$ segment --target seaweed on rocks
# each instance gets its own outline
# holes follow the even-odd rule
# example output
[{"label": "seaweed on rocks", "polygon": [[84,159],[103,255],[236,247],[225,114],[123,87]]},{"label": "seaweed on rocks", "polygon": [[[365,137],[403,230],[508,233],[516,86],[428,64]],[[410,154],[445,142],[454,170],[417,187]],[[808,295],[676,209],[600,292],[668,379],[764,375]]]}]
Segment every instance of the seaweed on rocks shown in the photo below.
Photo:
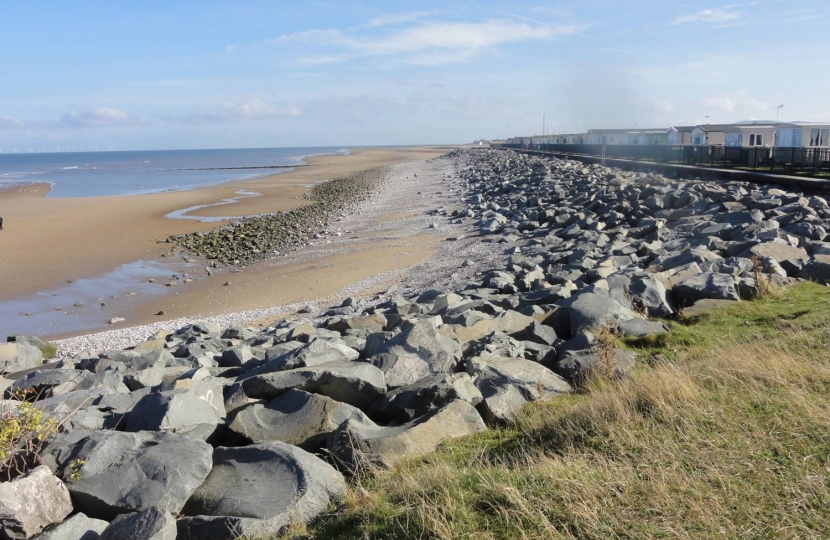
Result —
[{"label": "seaweed on rocks", "polygon": [[303,197],[313,203],[284,212],[243,218],[225,227],[205,232],[199,232],[171,237],[170,240],[191,253],[225,265],[245,265],[267,259],[290,250],[308,241],[336,217],[345,213],[371,197],[383,184],[389,176],[389,167],[378,167],[314,185]]}]

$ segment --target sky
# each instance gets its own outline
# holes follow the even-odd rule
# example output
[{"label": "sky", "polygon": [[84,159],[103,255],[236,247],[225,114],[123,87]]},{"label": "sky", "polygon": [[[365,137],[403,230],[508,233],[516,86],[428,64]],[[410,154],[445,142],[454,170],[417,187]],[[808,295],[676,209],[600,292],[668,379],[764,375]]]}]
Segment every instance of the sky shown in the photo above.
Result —
[{"label": "sky", "polygon": [[0,147],[2,151],[81,150],[394,145],[468,142],[516,135],[579,132],[592,128],[664,127],[775,118],[779,104],[781,121],[830,121],[830,0],[760,0],[731,3],[706,0],[420,1],[164,1],[118,2],[85,0],[33,2],[0,1]]}]

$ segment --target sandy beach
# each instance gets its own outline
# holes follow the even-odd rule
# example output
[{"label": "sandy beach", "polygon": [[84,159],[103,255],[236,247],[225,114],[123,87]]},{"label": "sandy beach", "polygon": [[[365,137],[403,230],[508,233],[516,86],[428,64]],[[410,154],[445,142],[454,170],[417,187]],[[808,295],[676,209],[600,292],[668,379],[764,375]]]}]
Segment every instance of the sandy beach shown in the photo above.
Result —
[{"label": "sandy beach", "polygon": [[221,224],[165,218],[168,213],[193,206],[214,204],[237,195],[238,190],[257,191],[261,196],[244,198],[234,204],[204,208],[191,213],[197,216],[239,216],[290,209],[304,203],[301,196],[310,184],[373,167],[429,158],[445,152],[447,148],[429,147],[356,150],[349,155],[326,155],[307,158],[308,166],[252,180],[233,182],[187,191],[131,196],[74,198],[48,198],[49,185],[28,185],[11,188],[0,194],[0,214],[4,219],[4,229],[0,235],[0,276],[0,302],[60,286],[68,281],[97,276],[121,265],[142,259],[152,259],[169,250],[169,245],[157,242],[169,236],[210,229]]},{"label": "sandy beach", "polygon": [[[349,242],[348,249],[308,250],[242,268],[228,267],[207,276],[203,261],[186,268],[194,280],[186,284],[162,276],[135,294],[126,284],[117,291],[96,290],[95,280],[121,266],[147,260],[173,265],[170,257],[171,244],[163,242],[167,236],[208,230],[224,223],[164,217],[169,213],[194,206],[211,205],[238,195],[238,190],[261,193],[254,197],[245,197],[232,204],[205,207],[188,214],[206,218],[221,216],[241,216],[289,209],[308,203],[301,196],[312,184],[373,167],[410,164],[415,168],[398,167],[396,174],[411,175],[429,165],[423,161],[447,152],[449,147],[416,147],[406,148],[358,150],[349,155],[329,155],[307,158],[308,166],[264,177],[184,191],[130,196],[75,198],[48,198],[49,185],[18,186],[0,193],[0,213],[5,219],[5,228],[0,234],[0,250],[9,256],[0,257],[0,302],[24,303],[26,313],[40,314],[54,321],[38,333],[50,337],[64,337],[107,328],[106,322],[112,317],[126,319],[113,327],[117,328],[198,315],[211,315],[257,309],[327,297],[358,281],[411,266],[426,259],[439,238],[405,225],[404,220],[423,209],[391,205],[375,217],[380,223],[351,228],[341,240]],[[8,309],[0,331],[8,333],[20,332],[22,310]],[[89,279],[93,288],[81,304],[75,304],[66,291]],[[71,317],[95,321],[82,330],[64,327]],[[41,298],[37,306],[26,305],[34,294]],[[387,231],[403,227],[404,233]],[[107,307],[99,307],[100,300],[106,300]],[[171,280],[178,286],[164,287]],[[170,268],[173,274],[183,270]]]}]

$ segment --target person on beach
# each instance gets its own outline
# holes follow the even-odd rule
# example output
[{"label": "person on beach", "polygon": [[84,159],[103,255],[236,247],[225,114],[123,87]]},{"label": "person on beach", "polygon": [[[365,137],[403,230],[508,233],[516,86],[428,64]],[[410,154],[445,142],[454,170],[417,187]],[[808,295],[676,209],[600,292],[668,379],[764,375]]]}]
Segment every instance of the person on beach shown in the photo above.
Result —
[{"label": "person on beach", "polygon": [[0,217],[0,230],[3,230],[3,219],[4,218]]}]

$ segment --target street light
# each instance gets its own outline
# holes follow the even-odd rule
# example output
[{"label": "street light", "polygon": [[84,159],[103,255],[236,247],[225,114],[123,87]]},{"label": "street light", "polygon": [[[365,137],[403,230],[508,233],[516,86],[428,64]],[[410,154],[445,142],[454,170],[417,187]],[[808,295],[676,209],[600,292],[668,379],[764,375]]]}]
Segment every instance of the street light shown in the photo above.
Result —
[{"label": "street light", "polygon": [[779,118],[780,110],[785,106],[782,104],[774,107],[773,108],[777,110],[776,117],[776,126],[779,122]]},{"label": "street light", "polygon": [[776,111],[776,121],[775,130],[773,138],[773,147],[777,146],[778,140],[778,131],[779,117],[780,111],[784,106],[785,105],[781,104],[772,108],[777,110]]},{"label": "street light", "polygon": [[710,116],[706,114],[705,118],[706,122],[706,126],[705,141],[708,146],[709,131],[709,127],[710,125],[709,120]]}]

